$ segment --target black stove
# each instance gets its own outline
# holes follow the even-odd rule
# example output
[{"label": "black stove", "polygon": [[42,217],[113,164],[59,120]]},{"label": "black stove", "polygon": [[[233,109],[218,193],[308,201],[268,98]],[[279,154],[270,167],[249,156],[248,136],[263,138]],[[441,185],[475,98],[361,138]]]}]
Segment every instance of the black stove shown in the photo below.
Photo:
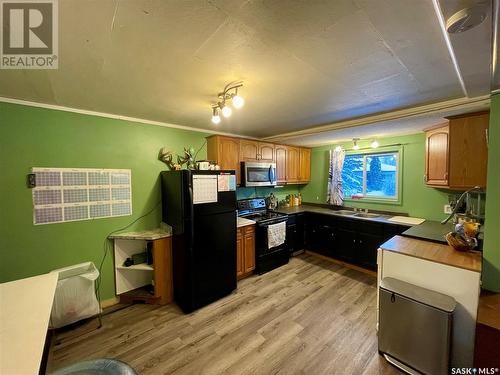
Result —
[{"label": "black stove", "polygon": [[289,217],[285,214],[283,214],[271,211],[263,211],[265,212],[251,213],[244,215],[238,215],[240,216],[260,223],[261,222],[265,222],[272,221],[276,222],[276,219],[279,219],[279,221],[284,221]]},{"label": "black stove", "polygon": [[238,212],[238,216],[256,221],[256,269],[257,273],[262,274],[289,262],[289,252],[286,246],[286,240],[284,244],[271,248],[268,245],[267,234],[269,226],[281,222],[286,222],[288,219],[288,215],[268,210],[264,198],[254,198],[250,199],[240,200],[237,202]]}]

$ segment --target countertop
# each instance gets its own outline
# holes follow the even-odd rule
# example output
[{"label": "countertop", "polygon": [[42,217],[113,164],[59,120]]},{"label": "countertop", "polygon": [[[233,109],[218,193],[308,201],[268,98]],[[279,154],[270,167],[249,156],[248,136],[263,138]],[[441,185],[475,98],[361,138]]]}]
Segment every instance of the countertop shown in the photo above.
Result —
[{"label": "countertop", "polygon": [[58,279],[58,273],[50,273],[42,275],[0,284],[0,291],[2,311],[0,315],[0,374],[38,374],[42,358],[54,296]]},{"label": "countertop", "polygon": [[417,239],[401,236],[395,236],[380,246],[382,250],[390,251],[426,260],[469,270],[476,272],[481,272],[482,262],[482,253],[478,251],[459,252],[448,245],[432,242],[427,240]]},{"label": "countertop", "polygon": [[413,226],[401,234],[404,236],[428,240],[442,243],[447,244],[445,237],[446,234],[453,230],[454,225],[450,222],[444,225],[439,222],[435,221],[426,221],[421,224]]},{"label": "countertop", "polygon": [[155,240],[172,236],[172,231],[170,226],[164,224],[159,228],[151,230],[140,231],[120,233],[112,234],[107,238],[114,239],[139,240]]},{"label": "countertop", "polygon": [[237,228],[244,227],[244,226],[253,225],[256,223],[254,220],[246,219],[247,218],[238,217],[237,220]]},{"label": "countertop", "polygon": [[392,214],[394,215],[381,214],[376,217],[368,218],[358,217],[350,215],[344,215],[336,213],[336,210],[329,208],[311,205],[303,204],[304,205],[290,207],[278,208],[273,210],[280,213],[289,214],[295,214],[305,212],[310,212],[315,213],[324,214],[351,219],[365,221],[376,222],[386,224],[398,225],[402,225],[411,226],[406,223],[401,223],[394,221],[388,220],[394,216],[401,216],[401,214]]},{"label": "countertop", "polygon": [[481,293],[479,301],[478,315],[477,322],[496,329],[500,331],[500,293],[496,293],[483,290]]}]

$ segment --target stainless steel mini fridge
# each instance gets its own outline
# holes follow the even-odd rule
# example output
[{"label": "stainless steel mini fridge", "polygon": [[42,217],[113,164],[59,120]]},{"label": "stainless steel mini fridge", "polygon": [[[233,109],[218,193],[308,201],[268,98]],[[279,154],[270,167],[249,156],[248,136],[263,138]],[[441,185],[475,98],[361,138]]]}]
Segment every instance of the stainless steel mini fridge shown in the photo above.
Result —
[{"label": "stainless steel mini fridge", "polygon": [[409,373],[420,373],[432,375],[449,374],[453,312],[457,303],[452,297],[407,283],[393,278],[385,278],[380,282],[379,293],[379,323],[378,342],[379,350],[386,358],[390,362]]}]

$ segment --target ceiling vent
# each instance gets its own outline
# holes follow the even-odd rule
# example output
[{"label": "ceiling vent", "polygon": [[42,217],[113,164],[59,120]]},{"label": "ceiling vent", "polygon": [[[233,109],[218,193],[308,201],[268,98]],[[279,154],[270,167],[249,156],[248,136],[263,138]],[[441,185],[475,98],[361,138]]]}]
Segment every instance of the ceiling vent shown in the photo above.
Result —
[{"label": "ceiling vent", "polygon": [[475,4],[476,5],[459,10],[450,17],[448,19],[446,23],[446,29],[448,33],[453,34],[461,33],[471,29],[479,25],[484,21],[487,16],[487,12],[488,8],[486,4],[482,3]]}]

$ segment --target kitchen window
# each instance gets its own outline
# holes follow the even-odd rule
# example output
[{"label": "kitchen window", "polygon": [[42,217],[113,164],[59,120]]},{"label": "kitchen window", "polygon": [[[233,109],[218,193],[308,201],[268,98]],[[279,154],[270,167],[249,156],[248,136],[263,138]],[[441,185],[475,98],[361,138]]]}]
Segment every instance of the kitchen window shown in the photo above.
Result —
[{"label": "kitchen window", "polygon": [[342,173],[342,184],[345,199],[353,199],[360,198],[374,200],[398,201],[400,196],[399,191],[399,167],[400,151],[387,152],[347,154],[345,158]]}]

